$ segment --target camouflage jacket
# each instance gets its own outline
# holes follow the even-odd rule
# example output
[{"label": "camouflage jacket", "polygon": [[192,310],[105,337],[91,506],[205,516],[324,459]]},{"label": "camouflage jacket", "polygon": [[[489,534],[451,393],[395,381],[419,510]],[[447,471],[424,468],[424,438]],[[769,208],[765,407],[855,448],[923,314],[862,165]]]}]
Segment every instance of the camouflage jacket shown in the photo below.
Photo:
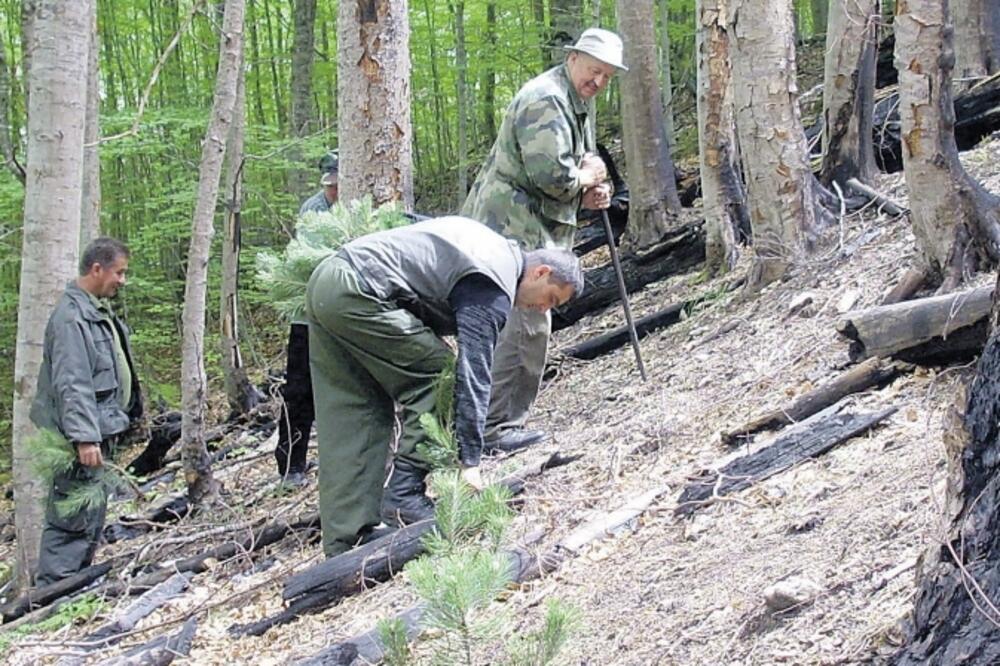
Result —
[{"label": "camouflage jacket", "polygon": [[324,191],[321,190],[303,202],[299,211],[299,215],[302,215],[308,212],[328,212],[332,205],[327,200]]},{"label": "camouflage jacket", "polygon": [[585,139],[589,129],[586,104],[574,90],[564,63],[549,70],[525,84],[509,105],[494,145],[463,206],[462,214],[480,221],[504,236],[518,240],[527,250],[548,246],[571,247],[582,193],[578,168],[585,151]]}]

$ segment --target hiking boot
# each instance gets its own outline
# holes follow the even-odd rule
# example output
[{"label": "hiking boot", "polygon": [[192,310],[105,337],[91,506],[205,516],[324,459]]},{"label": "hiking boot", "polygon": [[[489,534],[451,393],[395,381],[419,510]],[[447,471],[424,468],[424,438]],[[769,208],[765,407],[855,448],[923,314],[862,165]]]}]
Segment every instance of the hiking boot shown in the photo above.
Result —
[{"label": "hiking boot", "polygon": [[396,459],[387,486],[383,492],[381,507],[381,517],[386,524],[392,526],[404,526],[434,517],[434,504],[425,494],[426,487],[425,480],[428,470],[421,469],[404,460]]},{"label": "hiking boot", "polygon": [[485,442],[483,453],[488,454],[509,453],[521,450],[542,442],[547,439],[547,433],[540,430],[528,430],[520,428],[510,428],[502,431],[499,436]]}]

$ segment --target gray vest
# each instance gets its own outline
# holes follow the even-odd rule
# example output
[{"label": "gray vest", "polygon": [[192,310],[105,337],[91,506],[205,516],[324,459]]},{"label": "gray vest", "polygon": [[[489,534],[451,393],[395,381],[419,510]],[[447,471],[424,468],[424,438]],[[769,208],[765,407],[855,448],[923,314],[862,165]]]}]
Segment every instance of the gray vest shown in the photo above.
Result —
[{"label": "gray vest", "polygon": [[459,216],[447,216],[365,236],[345,245],[338,254],[350,262],[371,294],[383,300],[392,301],[411,312],[438,334],[452,334],[455,329],[454,313],[447,298],[460,279],[472,274],[482,274],[501,288],[513,304],[517,286],[524,264],[523,254],[514,241],[509,241],[480,223]]}]

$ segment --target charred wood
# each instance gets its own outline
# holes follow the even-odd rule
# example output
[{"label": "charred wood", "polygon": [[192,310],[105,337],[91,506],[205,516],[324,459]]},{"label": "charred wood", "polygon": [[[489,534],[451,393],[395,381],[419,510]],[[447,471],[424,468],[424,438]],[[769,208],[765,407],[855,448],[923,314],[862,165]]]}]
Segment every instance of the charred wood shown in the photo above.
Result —
[{"label": "charred wood", "polygon": [[800,424],[795,430],[780,437],[772,444],[750,454],[736,458],[718,470],[705,470],[685,487],[678,499],[674,514],[680,516],[686,516],[722,497],[739,491],[786,470],[803,461],[823,454],[840,444],[865,432],[894,413],[897,409],[893,407],[874,412],[857,414],[839,413],[834,409],[820,413]]},{"label": "charred wood", "polygon": [[872,358],[859,365],[852,368],[825,385],[804,394],[788,405],[764,414],[752,420],[731,432],[722,434],[722,443],[727,446],[734,446],[749,443],[757,432],[778,428],[801,421],[836,403],[847,395],[872,388],[880,388],[886,385],[907,369],[899,363],[885,361],[879,358]]},{"label": "charred wood", "polygon": [[112,567],[111,561],[87,567],[73,575],[51,584],[32,589],[6,604],[0,607],[0,615],[5,623],[16,619],[36,608],[48,605],[59,598],[77,591],[89,585],[108,573]]},{"label": "charred wood", "polygon": [[148,642],[132,649],[119,657],[99,662],[99,666],[168,666],[177,656],[184,657],[188,655],[192,646],[197,629],[197,621],[195,617],[191,617],[184,624],[178,632],[172,635],[156,637]]},{"label": "charred wood", "polygon": [[838,331],[850,341],[849,356],[852,361],[879,356],[896,358],[914,363],[933,364],[966,359],[978,353],[984,344],[987,328],[986,320],[989,313],[993,287],[985,287],[968,291],[914,300],[847,313],[836,325]]},{"label": "charred wood", "polygon": [[911,268],[907,270],[899,281],[882,300],[881,305],[889,305],[909,300],[927,283],[927,274],[923,271]]}]

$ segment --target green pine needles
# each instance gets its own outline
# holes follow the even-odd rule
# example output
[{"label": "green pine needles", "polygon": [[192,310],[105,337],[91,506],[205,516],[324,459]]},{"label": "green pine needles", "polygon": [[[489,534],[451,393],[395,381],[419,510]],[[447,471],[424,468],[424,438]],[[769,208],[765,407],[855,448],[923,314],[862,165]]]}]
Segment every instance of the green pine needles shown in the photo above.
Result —
[{"label": "green pine needles", "polygon": [[359,200],[335,204],[326,213],[308,212],[301,216],[297,222],[295,236],[281,253],[264,250],[258,253],[256,260],[258,277],[265,286],[274,308],[283,316],[292,321],[304,315],[306,286],[313,271],[321,261],[350,241],[370,233],[407,225],[409,221],[396,204],[391,202],[375,208],[369,195]]}]

